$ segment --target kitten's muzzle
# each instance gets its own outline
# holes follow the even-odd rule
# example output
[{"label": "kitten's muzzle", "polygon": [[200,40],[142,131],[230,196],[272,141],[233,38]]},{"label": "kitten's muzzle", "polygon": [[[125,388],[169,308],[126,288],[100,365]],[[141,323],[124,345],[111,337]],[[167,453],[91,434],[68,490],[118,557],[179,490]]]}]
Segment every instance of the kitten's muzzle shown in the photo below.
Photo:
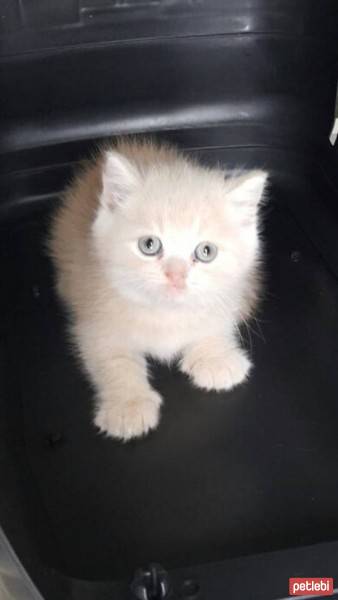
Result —
[{"label": "kitten's muzzle", "polygon": [[166,264],[164,269],[164,273],[168,282],[171,287],[178,289],[184,289],[186,286],[186,281],[188,272],[188,268],[186,262],[180,259],[169,259]]}]

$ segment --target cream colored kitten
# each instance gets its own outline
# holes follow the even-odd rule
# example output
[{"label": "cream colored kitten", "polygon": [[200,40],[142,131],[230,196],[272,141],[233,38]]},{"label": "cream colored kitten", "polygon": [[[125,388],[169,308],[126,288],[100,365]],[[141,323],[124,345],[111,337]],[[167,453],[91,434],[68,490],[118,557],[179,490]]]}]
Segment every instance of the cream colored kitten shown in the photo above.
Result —
[{"label": "cream colored kitten", "polygon": [[121,140],[105,151],[97,161],[83,170],[66,193],[63,204],[55,216],[51,233],[50,248],[57,270],[59,293],[71,310],[73,335],[87,371],[97,390],[96,426],[108,435],[125,440],[145,434],[157,426],[162,399],[148,382],[146,355],[165,362],[178,358],[180,369],[190,377],[192,383],[206,390],[229,390],[247,377],[251,365],[246,353],[240,348],[236,333],[238,323],[249,315],[256,296],[259,249],[257,211],[266,180],[265,172],[255,171],[225,176],[221,169],[207,169],[179,153],[176,149],[148,141]]}]

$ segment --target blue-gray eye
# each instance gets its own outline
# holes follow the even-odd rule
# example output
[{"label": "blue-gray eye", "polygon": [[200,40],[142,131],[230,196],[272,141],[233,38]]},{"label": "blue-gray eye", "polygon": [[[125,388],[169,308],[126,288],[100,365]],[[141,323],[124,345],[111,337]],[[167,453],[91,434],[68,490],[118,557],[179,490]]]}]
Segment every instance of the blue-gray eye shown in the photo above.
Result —
[{"label": "blue-gray eye", "polygon": [[138,241],[138,247],[141,252],[145,255],[150,256],[154,256],[160,253],[162,248],[162,244],[160,239],[155,236],[142,236]]},{"label": "blue-gray eye", "polygon": [[202,242],[195,248],[194,255],[196,259],[202,262],[209,262],[213,261],[216,257],[218,252],[217,246],[214,244],[210,242]]}]

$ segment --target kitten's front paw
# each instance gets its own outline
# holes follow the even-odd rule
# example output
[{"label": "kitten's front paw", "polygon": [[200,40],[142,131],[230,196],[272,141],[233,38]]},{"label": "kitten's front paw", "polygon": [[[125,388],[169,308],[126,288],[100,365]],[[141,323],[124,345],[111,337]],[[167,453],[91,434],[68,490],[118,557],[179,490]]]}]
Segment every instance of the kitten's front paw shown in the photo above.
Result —
[{"label": "kitten's front paw", "polygon": [[181,370],[189,376],[195,385],[208,391],[213,390],[221,391],[222,390],[229,390],[244,381],[247,377],[251,367],[251,363],[244,352],[238,349],[226,351],[219,356],[205,356],[197,358],[194,354],[184,356],[180,365]]},{"label": "kitten's front paw", "polygon": [[95,424],[101,432],[124,441],[130,440],[131,438],[143,436],[156,427],[159,420],[160,407],[162,400],[160,395],[152,390],[139,394],[135,394],[134,398],[128,399],[118,403],[113,401],[111,402],[103,401],[99,406],[94,420]]}]

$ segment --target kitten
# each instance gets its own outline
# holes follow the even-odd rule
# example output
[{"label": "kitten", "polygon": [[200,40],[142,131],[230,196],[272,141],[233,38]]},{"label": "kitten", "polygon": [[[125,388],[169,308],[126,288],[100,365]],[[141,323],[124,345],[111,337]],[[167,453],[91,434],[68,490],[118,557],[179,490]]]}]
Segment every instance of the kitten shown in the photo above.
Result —
[{"label": "kitten", "polygon": [[106,150],[95,162],[87,166],[65,193],[64,200],[53,221],[50,240],[50,251],[56,267],[59,293],[71,310],[73,336],[85,367],[97,391],[95,424],[103,433],[124,440],[143,435],[157,426],[162,398],[148,382],[146,355],[165,362],[178,358],[180,369],[189,376],[193,384],[206,390],[229,390],[247,378],[251,365],[246,353],[240,348],[236,333],[239,322],[251,314],[257,293],[259,248],[258,225],[258,209],[267,177],[262,170],[225,175],[219,168],[208,169],[169,146],[123,138]]}]

